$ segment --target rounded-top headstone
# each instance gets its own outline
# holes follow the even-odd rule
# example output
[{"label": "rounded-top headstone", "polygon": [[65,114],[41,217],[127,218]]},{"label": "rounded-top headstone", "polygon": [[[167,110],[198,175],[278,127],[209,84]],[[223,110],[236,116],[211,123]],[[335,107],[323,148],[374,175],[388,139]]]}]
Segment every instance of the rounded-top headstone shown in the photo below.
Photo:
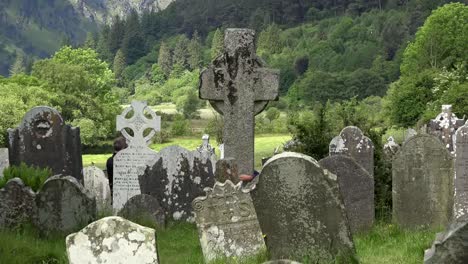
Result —
[{"label": "rounded-top headstone", "polygon": [[93,166],[83,168],[84,188],[95,196],[98,211],[109,210],[111,209],[111,194],[109,182],[104,172],[100,169],[94,166]]},{"label": "rounded-top headstone", "polygon": [[156,224],[160,227],[165,227],[165,215],[164,211],[156,197],[149,195],[144,194],[140,194],[133,197],[128,201],[120,211],[118,215],[123,217],[129,220],[137,222],[141,220],[145,221],[148,220]]},{"label": "rounded-top headstone", "polygon": [[256,189],[251,192],[260,225],[263,232],[266,237],[266,244],[272,258],[277,259],[288,258],[292,260],[302,260],[304,256],[309,256],[312,262],[325,262],[334,260],[339,255],[355,259],[355,251],[336,176],[328,171],[321,168],[317,161],[308,156],[297,153],[285,152],[271,158],[264,167],[258,181]]},{"label": "rounded-top headstone", "polygon": [[35,194],[30,187],[24,185],[23,181],[19,178],[15,178],[8,181],[4,187],[0,191],[0,229],[14,227],[21,224],[30,223],[33,218],[36,211],[36,206],[34,201],[35,197]]}]

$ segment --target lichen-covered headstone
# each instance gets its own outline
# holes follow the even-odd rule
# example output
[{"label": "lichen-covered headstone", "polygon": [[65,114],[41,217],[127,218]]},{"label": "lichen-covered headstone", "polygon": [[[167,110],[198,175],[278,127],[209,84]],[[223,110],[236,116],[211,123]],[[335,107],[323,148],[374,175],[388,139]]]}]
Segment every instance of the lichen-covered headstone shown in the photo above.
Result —
[{"label": "lichen-covered headstone", "polygon": [[14,227],[18,225],[30,223],[34,217],[36,211],[35,198],[35,194],[30,187],[25,186],[22,180],[18,178],[15,178],[8,181],[4,187],[0,191],[0,229]]},{"label": "lichen-covered headstone", "polygon": [[67,236],[66,241],[68,259],[70,264],[98,263],[107,264],[158,264],[159,262],[156,245],[156,233],[154,229],[148,228],[131,222],[120,217],[113,216],[104,218],[90,224],[80,231]]},{"label": "lichen-covered headstone", "polygon": [[142,221],[150,221],[155,224],[161,227],[165,227],[165,215],[164,211],[156,197],[150,195],[144,194],[140,194],[130,198],[124,206],[119,212],[118,215],[123,217],[131,221],[137,222]]},{"label": "lichen-covered headstone", "polygon": [[464,264],[468,263],[468,222],[459,223],[455,223],[449,227],[447,232],[437,234],[436,239],[433,244],[431,248],[425,251],[424,258],[424,264]]},{"label": "lichen-covered headstone", "polygon": [[98,211],[108,210],[112,208],[111,205],[111,194],[110,190],[109,181],[102,170],[94,166],[92,166],[83,168],[84,185],[83,185],[86,190],[94,195],[96,199],[96,203]]},{"label": "lichen-covered headstone", "polygon": [[171,146],[161,150],[155,157],[154,163],[147,168],[145,172],[140,175],[140,186],[142,194],[147,194],[155,196],[158,200],[163,208],[167,216],[175,220],[186,220],[192,222],[193,218],[192,202],[195,198],[204,194],[204,188],[214,186],[214,173],[216,161],[216,157],[214,153],[210,156],[196,150],[190,151],[178,146]]},{"label": "lichen-covered headstone", "polygon": [[52,108],[43,106],[33,108],[26,113],[19,127],[15,129],[8,129],[9,139],[9,150],[10,164],[18,166],[23,162],[30,166],[34,166],[43,168],[47,167],[51,169],[54,174],[70,175],[81,181],[82,164],[80,132],[79,128],[73,127],[66,125],[58,111]]},{"label": "lichen-covered headstone", "polygon": [[453,159],[448,151],[437,138],[429,135],[420,134],[406,141],[393,160],[392,172],[393,218],[396,223],[401,226],[411,228],[417,228],[421,226],[427,226],[438,228],[447,224],[451,218],[453,206]]},{"label": "lichen-covered headstone", "polygon": [[93,221],[96,217],[96,203],[95,198],[84,189],[77,181],[74,177],[68,176],[60,176],[56,175],[48,179],[37,194],[35,200],[37,208],[37,213],[35,221],[36,226],[43,232],[47,233],[52,232],[60,232],[67,233],[76,231],[76,229]]},{"label": "lichen-covered headstone", "polygon": [[3,173],[4,169],[8,168],[9,166],[9,153],[8,148],[0,148],[0,178],[3,178]]},{"label": "lichen-covered headstone", "polygon": [[360,165],[353,159],[344,155],[333,155],[319,161],[320,166],[337,176],[339,186],[352,233],[367,231],[372,228],[375,216],[374,207],[374,181],[370,174]]},{"label": "lichen-covered headstone", "polygon": [[289,259],[299,261],[305,256],[309,256],[311,263],[325,263],[332,262],[337,256],[341,256],[347,261],[355,258],[354,246],[336,176],[323,168],[311,157],[297,153],[285,152],[271,158],[263,168],[255,190],[251,192],[261,229],[266,237],[266,244],[272,259]]},{"label": "lichen-covered headstone", "polygon": [[456,146],[455,169],[455,180],[454,185],[455,189],[454,204],[454,216],[456,220],[461,219],[468,222],[468,121],[466,124],[457,130],[456,137]]},{"label": "lichen-covered headstone", "polygon": [[[118,212],[130,198],[141,193],[138,176],[143,173],[147,165],[155,160],[157,153],[148,147],[151,138],[155,135],[156,131],[160,131],[160,117],[156,115],[154,111],[147,106],[146,102],[133,101],[130,107],[126,108],[120,116],[117,116],[117,131],[120,131],[127,141],[128,145],[126,149],[120,151],[114,156],[113,185],[113,208]],[[130,128],[133,132],[133,136],[125,130]],[[149,134],[145,134],[146,130],[150,130]],[[126,116],[133,114],[130,118]]]},{"label": "lichen-covered headstone", "polygon": [[277,99],[279,87],[279,71],[266,68],[265,63],[255,54],[255,31],[248,29],[227,29],[225,33],[224,46],[224,52],[218,57],[213,62],[208,68],[201,72],[199,90],[200,98],[209,100],[214,109],[224,116],[223,141],[225,147],[225,157],[237,160],[240,174],[252,174],[254,170],[254,138],[255,116],[264,110],[269,101]]},{"label": "lichen-covered headstone", "polygon": [[244,257],[253,256],[265,249],[265,245],[250,194],[248,189],[242,189],[242,183],[235,185],[229,180],[224,183],[216,182],[213,188],[208,188],[206,196],[194,199],[193,204],[196,222],[198,229],[200,241],[205,261],[209,262],[217,258],[230,257]]},{"label": "lichen-covered headstone", "polygon": [[349,156],[366,169],[370,174],[373,178],[374,172],[374,146],[372,142],[368,137],[364,136],[362,132],[358,127],[352,126],[348,126],[342,130],[339,136],[333,138],[329,146],[329,151],[330,155],[336,155],[340,154]]},{"label": "lichen-covered headstone", "polygon": [[426,128],[428,133],[438,138],[451,153],[454,149],[454,136],[458,128],[464,125],[465,121],[455,116],[452,112],[452,105],[442,105],[442,111],[436,118],[431,120]]}]

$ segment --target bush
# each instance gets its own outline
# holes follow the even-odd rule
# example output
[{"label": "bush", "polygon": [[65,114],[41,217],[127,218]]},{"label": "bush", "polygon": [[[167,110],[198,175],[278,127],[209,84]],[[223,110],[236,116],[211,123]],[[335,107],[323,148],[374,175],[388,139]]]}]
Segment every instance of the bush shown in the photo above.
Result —
[{"label": "bush", "polygon": [[190,124],[189,120],[185,119],[182,115],[177,115],[174,121],[171,126],[171,134],[174,136],[184,136],[189,134],[190,132]]},{"label": "bush", "polygon": [[52,176],[52,170],[48,168],[41,168],[37,167],[29,166],[22,162],[19,166],[12,166],[5,169],[3,173],[4,177],[0,179],[0,188],[3,188],[7,182],[11,179],[15,178],[19,178],[23,181],[25,185],[31,187],[34,192],[38,191],[49,177]]},{"label": "bush", "polygon": [[280,112],[277,108],[273,107],[271,107],[266,111],[265,116],[266,118],[271,121],[278,119],[280,116]]},{"label": "bush", "polygon": [[210,119],[204,131],[205,134],[214,135],[215,138],[218,144],[222,144],[223,142],[223,133],[224,121],[222,116],[218,114],[214,114],[214,118]]}]

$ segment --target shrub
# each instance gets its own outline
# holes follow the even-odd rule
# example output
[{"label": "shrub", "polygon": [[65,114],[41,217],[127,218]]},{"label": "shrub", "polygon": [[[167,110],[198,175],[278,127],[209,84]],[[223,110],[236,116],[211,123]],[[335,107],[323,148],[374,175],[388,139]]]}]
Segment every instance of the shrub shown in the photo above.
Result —
[{"label": "shrub", "polygon": [[25,185],[31,187],[34,192],[40,189],[47,179],[48,177],[52,176],[52,170],[49,168],[41,168],[37,167],[29,166],[22,162],[19,166],[12,166],[5,169],[3,173],[4,177],[0,179],[0,188],[3,188],[7,182],[11,179],[15,178],[19,178],[23,181]]},{"label": "shrub", "polygon": [[171,134],[174,136],[184,136],[189,134],[190,130],[190,124],[189,120],[185,119],[182,115],[177,115],[174,121],[171,126]]}]

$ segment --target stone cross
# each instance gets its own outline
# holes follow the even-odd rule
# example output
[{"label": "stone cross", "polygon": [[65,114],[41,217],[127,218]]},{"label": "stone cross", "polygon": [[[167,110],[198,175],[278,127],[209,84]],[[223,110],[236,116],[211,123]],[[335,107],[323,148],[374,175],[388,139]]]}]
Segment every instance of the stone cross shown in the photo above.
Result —
[{"label": "stone cross", "polygon": [[224,53],[213,61],[212,65],[201,73],[199,89],[199,94],[201,99],[209,100],[211,104],[224,118],[223,141],[225,145],[225,156],[237,159],[239,166],[239,173],[252,174],[254,170],[254,138],[255,116],[264,110],[269,101],[277,99],[279,86],[279,71],[265,68],[265,64],[255,53],[255,31],[248,29],[227,29],[225,33],[224,48]]},{"label": "stone cross", "polygon": [[204,152],[206,152],[210,154],[214,154],[214,150],[215,151],[212,146],[211,146],[209,142],[210,138],[211,137],[207,134],[204,134],[202,137],[202,145],[198,147],[197,146],[197,151],[201,153]]},{"label": "stone cross", "polygon": [[454,151],[454,136],[458,128],[464,125],[465,123],[464,119],[459,119],[456,115],[452,113],[452,105],[442,105],[442,112],[434,119],[430,121],[427,127],[427,131],[428,133],[437,137],[441,140],[449,151],[452,152]]},{"label": "stone cross", "polygon": [[[124,137],[126,138],[129,145],[148,145],[151,138],[155,135],[156,131],[160,131],[160,125],[161,121],[160,116],[157,116],[155,112],[151,110],[146,112],[153,118],[151,120],[145,116],[145,111],[147,108],[146,102],[136,101],[131,102],[131,107],[127,108],[123,111],[121,115],[117,116],[117,121],[116,130],[121,132]],[[134,132],[132,137],[124,128],[129,128]],[[151,129],[151,132],[145,136],[144,133],[146,129]],[[133,115],[128,119],[125,117],[133,110]]]}]

